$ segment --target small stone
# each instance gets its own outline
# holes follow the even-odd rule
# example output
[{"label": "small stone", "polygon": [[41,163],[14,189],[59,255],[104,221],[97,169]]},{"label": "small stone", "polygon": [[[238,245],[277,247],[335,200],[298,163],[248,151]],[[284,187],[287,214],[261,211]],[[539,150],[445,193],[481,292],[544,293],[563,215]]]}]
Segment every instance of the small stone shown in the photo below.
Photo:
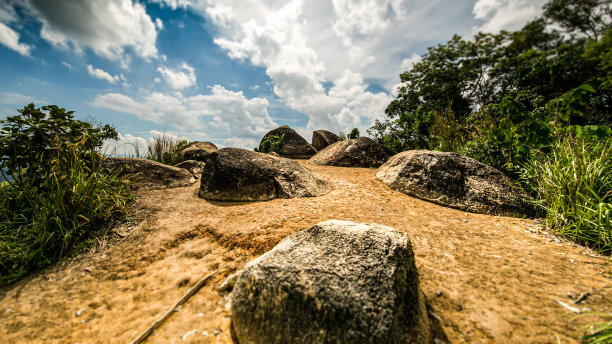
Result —
[{"label": "small stone", "polygon": [[438,297],[442,296],[443,292],[441,290],[437,290],[433,292],[435,293],[434,294]]}]

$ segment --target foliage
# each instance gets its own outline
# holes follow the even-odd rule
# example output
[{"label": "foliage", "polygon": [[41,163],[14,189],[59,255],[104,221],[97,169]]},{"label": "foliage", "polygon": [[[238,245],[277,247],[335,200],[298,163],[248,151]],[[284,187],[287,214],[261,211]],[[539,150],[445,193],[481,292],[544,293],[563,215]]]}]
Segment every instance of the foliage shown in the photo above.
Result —
[{"label": "foliage", "polygon": [[126,202],[130,199],[129,188],[115,176],[102,173],[97,162],[101,157],[97,151],[104,139],[116,137],[116,132],[109,126],[97,127],[73,118],[72,113],[51,105],[38,109],[31,104],[19,110],[19,116],[10,116],[1,122],[0,149],[2,153],[1,167],[9,173],[8,180],[0,185],[0,285],[10,283],[28,272],[44,267],[63,257],[104,232],[113,222],[124,214]]},{"label": "foliage", "polygon": [[610,253],[612,249],[612,236],[610,225],[612,218],[612,144],[612,138],[602,140],[596,139],[589,141],[574,138],[568,135],[555,142],[550,153],[536,152],[534,158],[525,163],[521,170],[521,179],[524,185],[536,195],[540,205],[546,212],[546,224],[558,234],[592,247],[597,250]]},{"label": "foliage", "polygon": [[162,135],[154,136],[147,144],[147,153],[146,158],[155,161],[168,165],[176,165],[184,160],[180,152],[187,143],[187,141],[178,139],[167,135],[164,132]]},{"label": "foliage", "polygon": [[265,138],[261,143],[259,152],[266,153],[275,152],[282,155],[284,152],[284,134],[280,135],[270,135]]},{"label": "foliage", "polygon": [[19,116],[8,116],[6,120],[1,121],[2,131],[0,135],[0,168],[7,172],[11,178],[19,182],[26,182],[35,186],[40,184],[53,172],[54,160],[61,152],[74,145],[80,147],[76,152],[85,163],[92,165],[99,156],[91,153],[102,146],[104,140],[117,138],[117,132],[108,125],[101,127],[95,127],[89,123],[74,119],[73,111],[67,111],[54,105],[44,106],[40,109],[35,108],[34,104],[30,104],[22,109],[18,110]]},{"label": "foliage", "polygon": [[605,321],[601,322],[593,323],[589,325],[590,329],[581,338],[583,343],[588,344],[604,344],[612,342],[612,314],[608,313],[604,313],[600,315],[610,320],[606,322]]},{"label": "foliage", "polygon": [[348,139],[355,139],[359,137],[360,136],[360,132],[359,132],[358,128],[353,128],[352,130],[347,136]]}]

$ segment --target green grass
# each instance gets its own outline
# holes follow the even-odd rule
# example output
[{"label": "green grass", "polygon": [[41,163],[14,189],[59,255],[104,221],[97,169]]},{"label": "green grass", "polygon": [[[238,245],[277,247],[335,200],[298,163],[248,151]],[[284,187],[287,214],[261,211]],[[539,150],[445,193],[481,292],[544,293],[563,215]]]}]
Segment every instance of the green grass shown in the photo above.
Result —
[{"label": "green grass", "polygon": [[90,156],[84,157],[77,144],[56,152],[51,163],[51,169],[41,183],[34,184],[18,176],[12,181],[3,183],[0,187],[0,286],[12,283],[30,272],[47,266],[81,248],[105,233],[115,221],[120,219],[124,216],[127,204],[131,198],[129,188],[114,175],[110,175],[96,168],[96,152],[89,152]]},{"label": "green grass", "polygon": [[612,343],[612,314],[602,313],[604,314],[598,314],[610,321],[605,321],[593,323],[589,324],[588,328],[585,334],[581,338],[583,343],[594,344],[607,344]]},{"label": "green grass", "polygon": [[148,142],[146,158],[155,161],[168,165],[175,165],[183,161],[183,157],[181,156],[180,152],[187,142],[183,140],[177,139],[167,135],[165,133],[161,135],[155,136]]},{"label": "green grass", "polygon": [[554,144],[550,153],[537,153],[529,163],[525,164],[521,172],[521,180],[537,197],[539,206],[546,212],[546,224],[557,234],[563,236],[590,247],[602,253],[610,254],[612,250],[612,237],[610,221],[612,217],[612,154],[611,147],[612,139],[599,140],[588,142],[568,137],[559,140]]}]

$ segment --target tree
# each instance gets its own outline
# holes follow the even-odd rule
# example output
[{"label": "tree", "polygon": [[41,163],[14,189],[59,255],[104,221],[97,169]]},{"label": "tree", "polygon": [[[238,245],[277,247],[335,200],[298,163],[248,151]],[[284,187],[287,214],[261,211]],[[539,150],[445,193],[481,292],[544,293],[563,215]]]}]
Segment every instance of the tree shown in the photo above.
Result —
[{"label": "tree", "polygon": [[552,0],[544,6],[544,17],[548,19],[552,22],[558,24],[569,33],[572,34],[579,32],[591,39],[597,41],[602,33],[606,30],[611,27],[612,23],[610,19],[612,16],[612,1],[608,0]]}]

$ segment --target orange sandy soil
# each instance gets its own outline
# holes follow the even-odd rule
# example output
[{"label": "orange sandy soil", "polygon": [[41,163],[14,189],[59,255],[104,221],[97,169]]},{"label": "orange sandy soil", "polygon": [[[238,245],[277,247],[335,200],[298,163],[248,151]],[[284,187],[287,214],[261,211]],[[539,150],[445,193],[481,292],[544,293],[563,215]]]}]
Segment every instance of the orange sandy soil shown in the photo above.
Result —
[{"label": "orange sandy soil", "polygon": [[[387,225],[407,234],[413,245],[422,288],[451,343],[559,343],[576,342],[586,323],[601,319],[588,316],[575,319],[555,299],[578,308],[611,312],[612,305],[612,261],[582,247],[566,242],[540,230],[538,224],[531,220],[475,214],[443,207],[391,190],[375,178],[376,169],[313,166],[304,160],[299,162],[333,183],[333,190],[325,196],[313,198],[279,199],[266,202],[238,203],[209,202],[197,197],[198,183],[188,187],[143,192],[133,211],[147,216],[138,224],[115,229],[121,238],[88,253],[63,262],[0,291],[0,343],[42,342],[47,343],[128,343],[162,315],[198,280],[216,270],[214,277],[149,337],[146,343],[230,343],[229,327],[230,315],[222,296],[216,289],[228,276],[259,255],[275,246],[282,238],[325,220],[336,219]],[[584,301],[574,306],[568,292],[577,295],[588,291],[592,294]]]}]

